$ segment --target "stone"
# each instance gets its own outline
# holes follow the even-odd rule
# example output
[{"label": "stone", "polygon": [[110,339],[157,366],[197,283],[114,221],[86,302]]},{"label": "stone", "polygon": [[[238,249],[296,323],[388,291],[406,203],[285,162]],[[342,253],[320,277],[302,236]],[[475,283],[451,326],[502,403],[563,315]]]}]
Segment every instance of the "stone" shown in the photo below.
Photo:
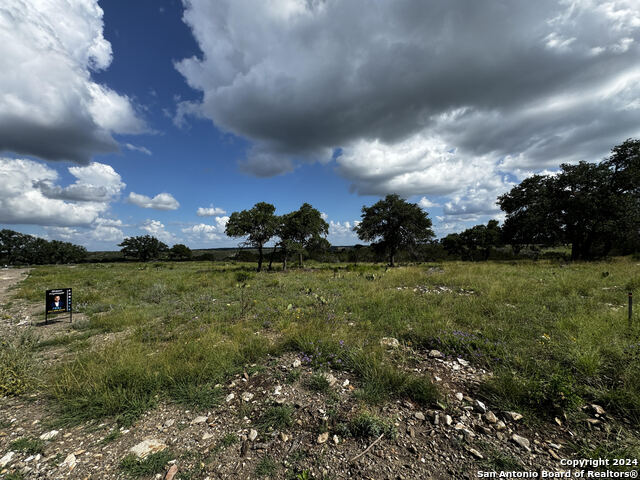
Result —
[{"label": "stone", "polygon": [[207,422],[208,417],[206,416],[198,416],[190,422],[191,424],[192,425],[199,424]]},{"label": "stone", "polygon": [[75,467],[77,465],[77,461],[76,456],[72,453],[65,458],[65,459],[59,467],[66,468],[70,471],[72,471]]},{"label": "stone", "polygon": [[282,386],[279,385],[275,387],[274,391],[274,395],[279,396],[277,395],[281,395]]},{"label": "stone", "polygon": [[166,421],[165,420],[164,425],[163,423],[164,427],[168,428],[174,425],[175,421],[174,419],[170,419]]},{"label": "stone", "polygon": [[498,422],[498,420],[494,413],[491,411],[487,411],[484,416],[485,420],[490,423],[494,424]]},{"label": "stone", "polygon": [[165,450],[167,447],[163,442],[157,439],[151,438],[152,439],[147,439],[139,443],[130,449],[129,451],[137,456],[138,458],[143,459],[150,454],[159,452]]},{"label": "stone", "polygon": [[456,399],[461,402],[463,401],[464,397],[463,393],[459,392],[458,391],[455,395]]},{"label": "stone", "polygon": [[509,411],[511,412],[506,412],[506,414],[514,421],[518,421],[522,419],[523,417],[522,415],[516,412]]},{"label": "stone", "polygon": [[333,387],[337,382],[337,380],[335,376],[330,373],[326,372],[324,372],[323,374],[322,372],[322,377],[328,382],[330,387]]},{"label": "stone", "polygon": [[457,358],[458,363],[462,366],[469,366],[469,362],[461,358]]},{"label": "stone", "polygon": [[4,468],[5,467],[10,463],[12,459],[16,452],[10,451],[9,452],[5,454],[1,459],[0,457],[0,468]]},{"label": "stone", "polygon": [[496,424],[496,429],[500,431],[506,429],[506,424],[501,420],[499,420]]},{"label": "stone", "polygon": [[42,440],[50,440],[56,437],[59,433],[59,431],[57,430],[52,430],[49,432],[43,433],[39,438]]},{"label": "stone", "polygon": [[232,401],[235,398],[235,394],[233,393],[231,393],[226,396],[225,401],[228,403]]},{"label": "stone", "polygon": [[248,402],[252,400],[254,398],[254,394],[250,392],[244,392],[241,397],[244,402]]},{"label": "stone", "polygon": [[416,412],[414,415],[416,419],[421,420],[419,421],[424,421],[425,419],[425,415],[421,412]]},{"label": "stone", "polygon": [[398,348],[400,344],[399,345],[399,341],[395,338],[391,337],[382,337],[380,341],[380,345],[391,348]]},{"label": "stone", "polygon": [[526,449],[527,451],[531,451],[530,446],[530,441],[524,437],[520,436],[516,434],[512,434],[511,440],[522,448]]},{"label": "stone", "polygon": [[591,404],[591,407],[595,413],[599,415],[603,415],[605,414],[605,410],[599,405],[595,404]]},{"label": "stone", "polygon": [[289,440],[289,436],[285,433],[284,432],[280,432],[279,436],[281,441],[283,442],[287,442]]},{"label": "stone", "polygon": [[334,434],[332,438],[333,441],[335,445],[339,444],[340,441],[338,435],[336,435]]},{"label": "stone", "polygon": [[295,359],[292,364],[293,369],[294,368],[297,368],[301,366],[301,362],[300,359]]},{"label": "stone", "polygon": [[445,415],[445,424],[448,426],[452,425],[453,420],[451,416],[449,415]]},{"label": "stone", "polygon": [[431,358],[444,358],[444,356],[440,351],[433,349],[429,351],[428,356]]},{"label": "stone", "polygon": [[257,430],[253,429],[251,429],[249,435],[248,434],[248,439],[253,442],[254,441],[255,441],[258,435],[258,434]]},{"label": "stone", "polygon": [[473,448],[468,448],[469,453],[470,453],[475,457],[479,459],[484,459],[483,455],[477,450]]},{"label": "stone", "polygon": [[203,441],[208,439],[213,438],[214,435],[208,432],[207,432],[203,434],[202,439]]},{"label": "stone", "polygon": [[486,413],[487,410],[485,404],[481,401],[476,399],[475,404],[475,405],[482,413]]},{"label": "stone", "polygon": [[347,387],[348,387],[350,383],[349,379],[347,379],[342,383],[342,387],[346,388]]},{"label": "stone", "polygon": [[326,443],[329,437],[329,432],[324,432],[318,436],[317,441],[318,444],[322,444]]},{"label": "stone", "polygon": [[165,477],[164,476],[165,480],[173,480],[178,471],[178,469],[177,465],[173,464],[169,469]]}]

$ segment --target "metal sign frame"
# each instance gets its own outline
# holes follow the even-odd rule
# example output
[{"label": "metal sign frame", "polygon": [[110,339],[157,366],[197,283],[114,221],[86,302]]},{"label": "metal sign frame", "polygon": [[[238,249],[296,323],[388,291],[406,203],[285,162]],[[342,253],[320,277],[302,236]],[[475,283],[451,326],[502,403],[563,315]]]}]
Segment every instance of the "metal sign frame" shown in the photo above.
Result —
[{"label": "metal sign frame", "polygon": [[72,308],[72,288],[64,288],[58,289],[46,290],[45,297],[45,324],[47,324],[49,316],[58,316],[59,314],[68,313],[70,322],[72,322],[73,309]]}]

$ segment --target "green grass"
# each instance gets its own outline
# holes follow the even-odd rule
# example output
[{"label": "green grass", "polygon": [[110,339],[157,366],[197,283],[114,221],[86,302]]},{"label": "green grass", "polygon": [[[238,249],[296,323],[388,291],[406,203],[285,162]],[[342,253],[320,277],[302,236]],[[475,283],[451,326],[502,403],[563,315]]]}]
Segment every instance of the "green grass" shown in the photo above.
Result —
[{"label": "green grass", "polygon": [[264,412],[260,416],[256,423],[256,427],[260,430],[264,432],[272,430],[282,430],[290,427],[293,423],[293,407],[286,405],[275,406],[270,407]]},{"label": "green grass", "polygon": [[[21,394],[41,382],[60,408],[62,415],[76,421],[111,416],[126,424],[163,399],[205,409],[216,404],[221,394],[215,387],[253,364],[264,365],[267,355],[294,351],[306,366],[322,372],[328,368],[347,370],[363,403],[373,405],[404,398],[429,407],[442,398],[427,376],[412,372],[412,354],[425,359],[427,351],[436,348],[452,358],[459,356],[495,374],[482,387],[482,394],[495,408],[514,409],[542,423],[562,414],[577,418],[584,403],[600,403],[609,414],[629,419],[636,427],[640,422],[640,323],[637,312],[633,326],[628,327],[625,308],[628,289],[640,294],[637,260],[624,258],[603,262],[564,264],[557,262],[450,262],[385,269],[377,265],[340,266],[315,264],[313,269],[255,274],[254,265],[204,262],[165,263],[158,267],[139,263],[36,267],[18,291],[23,298],[40,302],[43,290],[60,283],[74,288],[75,306],[88,317],[72,336],[119,332],[118,339],[90,352],[87,343],[62,337],[47,345],[78,352],[70,360],[47,370],[32,380],[34,348],[0,347],[0,388],[9,394]],[[395,337],[404,345],[395,351],[379,345],[381,337]],[[441,293],[413,292],[418,285],[431,292],[445,286]],[[297,372],[286,376],[288,383],[299,380]]]},{"label": "green grass", "polygon": [[266,455],[259,461],[256,467],[255,472],[256,476],[260,477],[264,477],[273,475],[276,471],[278,466],[276,462],[270,456]]},{"label": "green grass", "polygon": [[330,384],[328,380],[321,374],[315,373],[307,380],[306,385],[311,391],[325,393],[329,391]]},{"label": "green grass", "polygon": [[366,439],[376,438],[383,434],[389,438],[394,438],[396,434],[395,428],[391,422],[368,412],[362,412],[347,423],[342,425],[338,431],[344,436],[349,436],[360,439]]},{"label": "green grass", "polygon": [[164,471],[166,465],[173,457],[172,453],[167,450],[151,454],[143,459],[140,459],[133,454],[129,454],[122,459],[119,465],[120,470],[122,471],[131,478],[137,478],[148,477]]},{"label": "green grass", "polygon": [[9,444],[9,450],[18,451],[26,453],[30,455],[43,454],[44,452],[44,441],[38,439],[26,437],[23,437],[14,441]]}]

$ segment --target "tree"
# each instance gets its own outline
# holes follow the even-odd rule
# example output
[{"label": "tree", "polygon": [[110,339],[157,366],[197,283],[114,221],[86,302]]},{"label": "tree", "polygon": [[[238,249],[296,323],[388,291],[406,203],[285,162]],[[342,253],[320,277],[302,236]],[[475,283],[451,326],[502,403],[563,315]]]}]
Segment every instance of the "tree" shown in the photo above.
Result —
[{"label": "tree", "polygon": [[171,259],[178,260],[190,260],[192,257],[192,250],[188,247],[183,244],[175,244],[169,251],[169,255]]},{"label": "tree", "polygon": [[145,262],[151,259],[156,259],[160,257],[160,255],[168,250],[168,246],[154,237],[149,235],[143,235],[145,236],[128,237],[120,244],[118,246],[122,247],[121,251],[125,257],[129,257],[136,258],[141,261]]},{"label": "tree", "polygon": [[410,247],[428,242],[434,235],[432,224],[427,213],[416,204],[410,203],[402,199],[396,194],[390,194],[370,207],[362,206],[362,222],[353,229],[362,241],[373,242],[374,247],[382,249],[388,256],[390,266],[394,266],[394,260],[399,249]]},{"label": "tree", "polygon": [[257,271],[260,272],[262,268],[263,258],[263,246],[275,235],[278,224],[278,218],[274,213],[276,208],[272,205],[264,202],[258,202],[252,209],[232,213],[226,225],[225,233],[231,237],[247,237],[245,244],[257,248],[259,254]]},{"label": "tree", "polygon": [[53,264],[76,263],[86,259],[87,252],[85,248],[71,243],[54,240],[50,241],[10,230],[4,229],[0,231],[0,262],[10,264]]},{"label": "tree", "polygon": [[304,203],[298,210],[286,215],[284,232],[288,250],[298,252],[299,266],[303,266],[303,252],[313,244],[319,242],[321,238],[327,235],[329,227],[326,221],[322,218],[322,214],[308,203]]},{"label": "tree", "polygon": [[622,246],[623,251],[631,245],[638,245],[640,230],[640,141],[630,139],[613,149],[610,157],[599,163],[580,162],[576,165],[562,164],[559,174],[543,176],[536,175],[527,179],[499,198],[498,203],[507,215],[503,229],[504,238],[513,245],[534,244],[551,245],[559,243],[570,243],[572,260],[586,260],[608,254],[614,245]]}]

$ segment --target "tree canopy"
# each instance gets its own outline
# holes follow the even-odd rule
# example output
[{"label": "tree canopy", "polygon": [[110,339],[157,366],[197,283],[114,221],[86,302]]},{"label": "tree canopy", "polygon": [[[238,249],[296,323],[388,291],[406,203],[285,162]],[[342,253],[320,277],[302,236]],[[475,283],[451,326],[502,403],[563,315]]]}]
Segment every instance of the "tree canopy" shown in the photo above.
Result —
[{"label": "tree canopy", "polygon": [[374,246],[383,250],[387,253],[390,265],[394,266],[395,255],[400,248],[405,248],[428,242],[434,235],[431,221],[425,211],[416,204],[410,203],[402,199],[396,194],[390,194],[370,207],[362,206],[362,221],[354,229],[360,239],[364,241],[372,242]]},{"label": "tree canopy", "polygon": [[76,263],[85,260],[87,251],[84,247],[65,242],[55,240],[51,241],[7,229],[4,229],[0,231],[0,262],[11,265],[24,264],[55,264]]},{"label": "tree canopy", "polygon": [[499,197],[498,202],[507,215],[503,229],[505,240],[515,245],[535,244],[550,245],[560,243],[570,243],[572,247],[571,256],[572,260],[586,260],[608,254],[615,244],[625,253],[637,245],[640,232],[640,140],[629,139],[622,144],[613,148],[611,156],[600,163],[580,162],[576,165],[562,164],[559,174],[542,176],[536,175],[526,179],[506,194]]},{"label": "tree canopy", "polygon": [[141,261],[145,262],[152,259],[157,259],[164,253],[168,251],[168,246],[154,237],[149,235],[145,235],[143,236],[129,237],[119,244],[121,251],[125,257],[135,258]]},{"label": "tree canopy", "polygon": [[276,233],[279,219],[275,214],[275,207],[269,203],[263,202],[259,202],[251,209],[232,213],[226,225],[225,233],[231,237],[247,237],[244,243],[258,249],[259,255],[257,271],[261,271],[263,260],[263,247]]}]

